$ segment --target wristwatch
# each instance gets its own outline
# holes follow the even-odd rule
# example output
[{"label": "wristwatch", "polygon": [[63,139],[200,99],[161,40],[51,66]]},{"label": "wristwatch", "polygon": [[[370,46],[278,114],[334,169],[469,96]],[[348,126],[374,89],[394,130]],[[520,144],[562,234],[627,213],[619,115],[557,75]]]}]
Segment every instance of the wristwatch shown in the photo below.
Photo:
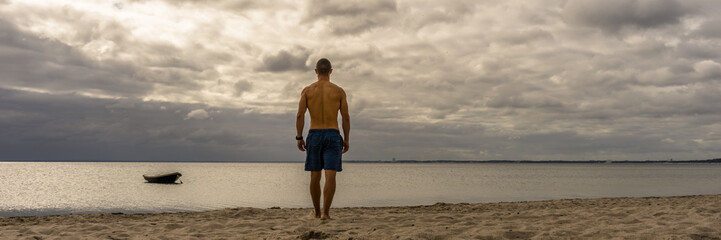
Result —
[{"label": "wristwatch", "polygon": [[303,136],[298,137],[297,135],[295,138],[297,140],[303,140]]}]

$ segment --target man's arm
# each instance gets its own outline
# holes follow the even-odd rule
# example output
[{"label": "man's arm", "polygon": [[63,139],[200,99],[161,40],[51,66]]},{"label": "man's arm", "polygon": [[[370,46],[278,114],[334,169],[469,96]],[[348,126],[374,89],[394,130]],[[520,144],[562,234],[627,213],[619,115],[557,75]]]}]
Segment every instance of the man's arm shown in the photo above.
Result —
[{"label": "man's arm", "polygon": [[349,142],[350,122],[350,118],[349,114],[348,105],[345,92],[341,90],[342,95],[341,96],[341,101],[340,110],[342,118],[342,126],[344,135],[343,148],[342,153],[346,153],[349,149]]},{"label": "man's arm", "polygon": [[[300,98],[298,110],[296,118],[296,125],[297,133],[296,137],[302,137],[302,136],[304,125],[305,114],[307,109],[307,103],[306,90],[304,89],[301,94],[301,98]],[[300,151],[305,151],[305,144],[304,140],[297,140],[297,146]]]}]

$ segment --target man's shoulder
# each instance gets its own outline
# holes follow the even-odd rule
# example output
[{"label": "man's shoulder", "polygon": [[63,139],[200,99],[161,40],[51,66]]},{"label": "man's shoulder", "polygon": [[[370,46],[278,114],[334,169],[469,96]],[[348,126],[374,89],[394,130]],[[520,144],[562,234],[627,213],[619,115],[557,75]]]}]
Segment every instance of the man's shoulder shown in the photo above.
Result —
[{"label": "man's shoulder", "polygon": [[[319,82],[315,82],[303,88],[302,92],[304,92],[311,91],[317,87],[322,83]],[[331,82],[327,82],[323,85],[329,86],[334,89],[335,89],[340,92],[345,93],[344,89],[336,84]]]},{"label": "man's shoulder", "polygon": [[330,82],[331,86],[337,89],[337,90],[344,91],[343,88],[334,83]]},{"label": "man's shoulder", "polygon": [[345,98],[346,94],[343,88],[335,84],[331,85],[335,88],[336,95],[337,94],[341,96],[341,98]]},{"label": "man's shoulder", "polygon": [[308,85],[303,88],[302,92],[305,92],[313,88],[316,84],[317,83],[313,83],[309,85]]}]

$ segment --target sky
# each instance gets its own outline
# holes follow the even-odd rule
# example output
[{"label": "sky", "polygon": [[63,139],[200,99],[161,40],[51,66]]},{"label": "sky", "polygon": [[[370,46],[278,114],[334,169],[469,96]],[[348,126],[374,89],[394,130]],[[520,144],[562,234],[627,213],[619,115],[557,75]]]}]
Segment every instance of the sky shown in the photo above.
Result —
[{"label": "sky", "polygon": [[563,0],[415,1],[363,0],[319,1],[81,0],[0,0],[0,160],[131,160],[154,161],[303,161],[305,154],[295,149],[295,115],[301,90],[315,81],[314,63],[325,56],[334,64],[331,80],[346,90],[351,114],[350,151],[343,156],[347,160],[382,160],[399,159],[434,160],[623,160],[707,159],[721,157],[721,14],[721,2],[712,0]]}]

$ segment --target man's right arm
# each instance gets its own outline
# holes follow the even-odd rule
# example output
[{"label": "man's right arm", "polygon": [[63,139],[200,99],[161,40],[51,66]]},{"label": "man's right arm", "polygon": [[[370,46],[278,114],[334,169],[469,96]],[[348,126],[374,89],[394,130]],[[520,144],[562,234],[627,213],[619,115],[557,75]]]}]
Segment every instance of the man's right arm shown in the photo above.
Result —
[{"label": "man's right arm", "polygon": [[[307,103],[306,90],[304,89],[301,94],[296,120],[296,125],[297,133],[296,137],[302,137],[303,130],[304,126],[305,115],[307,107]],[[305,151],[305,144],[304,140],[300,139],[302,140],[297,140],[297,146],[300,151]]]},{"label": "man's right arm", "polygon": [[342,126],[344,135],[343,148],[342,153],[346,153],[349,149],[349,141],[350,123],[350,119],[348,105],[345,92],[341,89],[341,100],[340,111],[342,119]]}]

